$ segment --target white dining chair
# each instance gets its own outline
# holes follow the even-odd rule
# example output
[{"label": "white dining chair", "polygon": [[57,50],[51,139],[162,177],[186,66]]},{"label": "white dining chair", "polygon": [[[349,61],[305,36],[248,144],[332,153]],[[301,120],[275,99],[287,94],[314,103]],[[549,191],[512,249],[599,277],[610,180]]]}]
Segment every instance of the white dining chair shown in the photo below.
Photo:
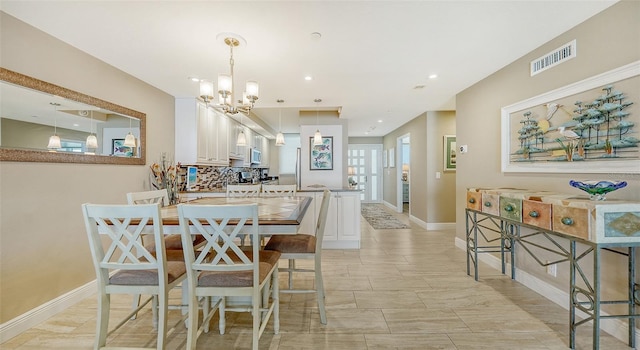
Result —
[{"label": "white dining chair", "polygon": [[297,185],[288,185],[262,184],[262,191],[260,195],[263,197],[276,197],[295,196],[297,191]]},{"label": "white dining chair", "polygon": [[[159,203],[154,204],[128,205],[107,205],[83,204],[82,209],[92,257],[97,277],[98,295],[98,313],[94,349],[101,349],[105,347],[107,338],[110,334],[124,325],[130,318],[152,300],[152,305],[154,325],[157,329],[156,349],[165,349],[167,334],[168,292],[186,278],[185,262],[180,261],[168,261],[165,254],[163,233]],[[111,294],[151,294],[150,298],[140,305],[109,331]],[[145,248],[140,239],[140,235],[147,226],[152,227],[154,241],[157,248],[155,254]]]},{"label": "white dining chair", "polygon": [[258,197],[260,193],[261,187],[261,183],[256,185],[227,185],[226,192],[226,197],[238,197],[242,198],[251,197]]},{"label": "white dining chair", "polygon": [[[158,190],[154,190],[138,192],[130,192],[126,194],[128,204],[133,205],[158,203],[162,206],[167,206],[169,203],[168,193],[167,189],[160,189]],[[180,234],[175,234],[171,235],[166,235],[164,239],[167,260],[172,261],[184,261],[184,255],[182,251],[182,243]],[[143,234],[141,238],[145,248],[153,254],[156,254],[156,246],[154,240],[146,241]],[[203,237],[197,235],[193,235],[194,245],[197,248],[203,241]],[[132,309],[138,308],[140,301],[140,295],[134,295],[133,298]],[[132,319],[138,317],[135,313]]]},{"label": "white dining chair", "polygon": [[[257,204],[239,205],[201,205],[179,204],[178,211],[183,241],[189,294],[188,303],[188,318],[187,349],[191,350],[195,349],[198,336],[204,331],[208,331],[208,324],[217,309],[219,313],[219,325],[220,335],[225,333],[225,315],[226,311],[252,312],[252,349],[257,350],[260,337],[272,317],[275,335],[279,332],[278,262],[281,254],[275,251],[260,251],[260,247]],[[244,251],[233,242],[240,231],[249,232],[253,243],[250,251]],[[192,242],[189,235],[190,230],[200,233],[207,241],[200,251],[189,249]],[[249,305],[240,305],[227,308],[226,297],[241,296],[249,298]],[[199,300],[202,300],[203,320],[202,325],[198,328]],[[209,307],[209,297],[219,297],[215,304]]]},{"label": "white dining chair", "polygon": [[[272,235],[263,250],[271,250],[281,252],[281,259],[288,259],[288,268],[279,268],[279,271],[288,273],[288,289],[280,289],[280,293],[315,293],[321,321],[322,325],[327,323],[325,307],[325,296],[321,265],[322,244],[325,231],[328,211],[331,195],[330,190],[324,190],[318,218],[314,234],[297,233],[292,235],[286,234],[278,234]],[[310,272],[314,273],[315,281],[315,289],[294,289],[293,284],[293,272]],[[296,268],[296,259],[314,259],[314,269]]]}]

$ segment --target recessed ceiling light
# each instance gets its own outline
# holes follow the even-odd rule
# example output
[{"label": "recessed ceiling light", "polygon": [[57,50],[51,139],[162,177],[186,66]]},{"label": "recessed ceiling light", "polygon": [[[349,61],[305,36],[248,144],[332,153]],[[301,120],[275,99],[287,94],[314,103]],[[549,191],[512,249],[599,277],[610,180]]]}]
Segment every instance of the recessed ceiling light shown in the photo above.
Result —
[{"label": "recessed ceiling light", "polygon": [[417,85],[412,89],[421,89],[425,88],[425,85]]},{"label": "recessed ceiling light", "polygon": [[188,79],[194,82],[199,82],[200,80],[199,78],[195,77],[188,77]]},{"label": "recessed ceiling light", "polygon": [[378,123],[382,123],[384,121],[380,119],[379,121],[378,119]]},{"label": "recessed ceiling light", "polygon": [[305,81],[309,81],[313,80],[312,76],[306,76],[304,77]]},{"label": "recessed ceiling light", "polygon": [[438,77],[438,75],[436,74],[432,74],[427,78],[432,79],[434,79]]},{"label": "recessed ceiling light", "polygon": [[321,36],[322,36],[321,33],[317,32],[312,32],[310,35],[312,40],[320,40]]}]

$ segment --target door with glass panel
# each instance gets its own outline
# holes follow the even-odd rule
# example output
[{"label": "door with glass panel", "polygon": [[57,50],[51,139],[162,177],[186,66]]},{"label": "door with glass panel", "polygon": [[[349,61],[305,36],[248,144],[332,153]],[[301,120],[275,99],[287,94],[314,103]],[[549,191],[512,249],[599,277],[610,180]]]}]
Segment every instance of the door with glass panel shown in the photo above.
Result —
[{"label": "door with glass panel", "polygon": [[364,203],[380,203],[382,200],[383,183],[382,185],[382,145],[366,144],[350,144],[348,151],[348,170],[350,183],[358,183],[354,186],[362,191],[360,200]]}]

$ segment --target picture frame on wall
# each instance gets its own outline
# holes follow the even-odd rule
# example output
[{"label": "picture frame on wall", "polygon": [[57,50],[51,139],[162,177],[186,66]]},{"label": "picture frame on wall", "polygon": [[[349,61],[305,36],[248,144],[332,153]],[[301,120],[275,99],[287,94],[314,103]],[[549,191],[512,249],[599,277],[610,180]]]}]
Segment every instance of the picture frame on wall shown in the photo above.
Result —
[{"label": "picture frame on wall", "polygon": [[456,171],[456,156],[457,152],[456,139],[456,135],[444,135],[444,139],[443,148],[444,152],[443,156],[444,162],[444,171]]},{"label": "picture frame on wall", "polygon": [[314,145],[313,137],[309,137],[310,147],[309,162],[310,166],[310,170],[333,170],[333,136],[322,137],[322,145]]},{"label": "picture frame on wall", "polygon": [[503,172],[556,173],[597,173],[606,174],[623,173],[636,174],[640,173],[640,144],[638,140],[640,120],[640,106],[637,91],[640,91],[640,60],[626,65],[501,108],[502,127],[501,136],[501,167]]},{"label": "picture frame on wall", "polygon": [[133,151],[132,147],[124,146],[125,140],[126,139],[112,139],[112,153],[110,153],[114,156],[123,157],[132,157],[133,155]]}]

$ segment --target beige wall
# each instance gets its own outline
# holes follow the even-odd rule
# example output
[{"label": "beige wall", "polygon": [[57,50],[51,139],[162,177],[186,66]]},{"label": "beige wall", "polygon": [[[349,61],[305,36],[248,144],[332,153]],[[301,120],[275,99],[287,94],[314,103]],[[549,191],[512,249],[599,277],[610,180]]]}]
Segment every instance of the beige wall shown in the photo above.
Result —
[{"label": "beige wall", "polygon": [[[406,135],[410,135],[410,215],[426,224],[455,222],[455,197],[451,194],[455,192],[455,172],[443,173],[443,134],[455,134],[455,112],[449,111],[427,112],[417,117],[383,137],[383,147],[386,151],[392,148],[398,149],[397,139]],[[383,200],[393,206],[397,206],[397,168],[383,168],[384,181]],[[435,172],[441,172],[441,179],[435,179]],[[396,155],[396,167],[399,161]]]},{"label": "beige wall", "polygon": [[[427,172],[424,178],[426,180],[427,188],[426,198],[427,200],[427,223],[451,223],[455,222],[455,209],[456,199],[455,194],[456,172],[448,171],[444,172],[444,135],[456,135],[456,113],[453,111],[434,111],[432,112],[427,112],[427,129],[428,135],[427,150]],[[436,179],[436,172],[440,172],[440,178]],[[414,181],[412,176],[412,185]],[[419,152],[416,156],[420,156]]]},{"label": "beige wall", "polygon": [[[623,179],[628,181],[628,186],[608,195],[608,197],[640,201],[640,175],[602,174],[546,174],[502,173],[500,161],[500,108],[616,68],[640,59],[640,22],[637,17],[640,12],[640,1],[622,1],[554,39],[460,93],[456,96],[457,112],[457,144],[468,144],[469,153],[457,157],[456,199],[457,237],[462,239],[465,234],[465,192],[468,187],[514,187],[579,194],[578,190],[572,188],[568,185],[569,179]],[[567,43],[573,39],[577,39],[577,57],[532,77],[529,76],[529,62]],[[550,278],[538,264],[527,258],[525,254],[520,254],[517,266],[561,288],[566,288],[569,279],[566,264],[559,265],[558,278]],[[605,289],[609,289],[626,270],[626,266],[610,258],[605,263],[605,271],[611,269],[613,273],[603,273]],[[629,91],[629,99],[635,103],[640,103],[639,91]]]},{"label": "beige wall", "polygon": [[[125,192],[148,189],[148,166],[130,166],[1,162],[0,170],[0,323],[4,323],[30,310],[95,279],[82,219],[80,205],[85,202],[104,203],[126,203]],[[147,157],[149,164],[158,160],[162,151],[172,155],[174,147],[174,101],[173,97],[138,80],[0,11],[0,65],[5,68],[133,109],[147,114]]]}]

